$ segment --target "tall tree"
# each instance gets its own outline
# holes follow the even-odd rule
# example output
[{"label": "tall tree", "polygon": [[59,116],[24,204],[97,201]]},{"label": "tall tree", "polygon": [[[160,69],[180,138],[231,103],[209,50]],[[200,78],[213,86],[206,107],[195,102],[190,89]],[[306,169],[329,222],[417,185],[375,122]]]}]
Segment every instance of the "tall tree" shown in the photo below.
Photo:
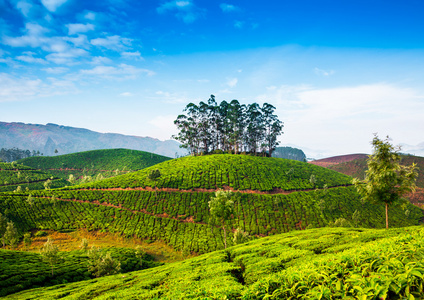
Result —
[{"label": "tall tree", "polygon": [[15,248],[17,245],[19,240],[18,236],[18,232],[13,222],[11,221],[10,220],[7,224],[7,226],[5,232],[3,236],[4,242],[5,244],[9,244],[12,248]]},{"label": "tall tree", "polygon": [[251,103],[253,104],[248,105],[247,109],[246,116],[249,121],[247,125],[246,132],[246,143],[250,153],[256,154],[264,133],[264,122],[263,117],[260,106],[256,103]]},{"label": "tall tree", "polygon": [[223,229],[224,235],[224,246],[226,249],[227,245],[226,222],[230,220],[234,210],[233,206],[234,204],[233,200],[231,200],[233,193],[229,191],[218,190],[213,198],[208,202],[210,210],[209,224],[213,226],[219,225]]},{"label": "tall tree", "polygon": [[263,118],[265,135],[264,138],[264,144],[268,151],[270,158],[272,155],[272,153],[279,144],[277,137],[283,133],[282,130],[284,126],[283,124],[274,113],[275,108],[272,104],[264,103],[262,107],[262,114]]},{"label": "tall tree", "polygon": [[48,238],[46,242],[40,252],[41,255],[43,260],[45,261],[49,264],[51,268],[52,276],[54,275],[54,266],[59,262],[60,262],[61,258],[59,254],[59,249],[57,245],[54,245],[54,243],[52,239]]},{"label": "tall tree", "polygon": [[384,203],[386,215],[386,228],[389,228],[388,213],[389,206],[398,201],[407,193],[415,191],[415,183],[418,173],[416,164],[405,166],[400,165],[401,157],[399,151],[401,150],[400,147],[395,148],[390,142],[389,136],[384,140],[380,140],[376,134],[372,142],[373,148],[373,154],[369,156],[367,162],[368,168],[364,182],[356,179],[353,182],[364,201],[370,201],[380,203]]},{"label": "tall tree", "polygon": [[5,216],[0,213],[0,237],[4,248],[6,242],[4,238],[4,234],[5,234],[8,222],[8,220]]}]

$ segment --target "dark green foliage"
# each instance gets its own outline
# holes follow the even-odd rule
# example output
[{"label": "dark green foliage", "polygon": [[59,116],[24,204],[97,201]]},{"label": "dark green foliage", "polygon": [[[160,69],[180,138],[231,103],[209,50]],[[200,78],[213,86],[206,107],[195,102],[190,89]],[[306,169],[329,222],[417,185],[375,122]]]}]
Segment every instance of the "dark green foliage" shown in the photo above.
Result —
[{"label": "dark green foliage", "polygon": [[[90,230],[103,230],[120,233],[125,236],[134,236],[144,239],[161,240],[177,249],[185,249],[191,252],[204,253],[224,248],[222,229],[208,226],[209,216],[209,202],[214,193],[191,192],[157,192],[157,199],[153,191],[127,190],[43,190],[31,192],[35,200],[32,208],[26,203],[27,195],[16,195],[12,194],[0,196],[0,211],[8,211],[7,217],[14,221],[21,233],[27,232],[32,229],[52,229],[57,230],[83,228]],[[312,224],[313,227],[322,227],[340,218],[344,218],[350,222],[355,211],[361,211],[361,220],[357,225],[363,227],[379,227],[384,225],[384,207],[370,203],[361,203],[358,195],[353,187],[338,187],[325,190],[317,190],[285,194],[265,195],[234,192],[234,221],[231,229],[239,228],[251,235],[267,235],[303,229]],[[404,208],[397,206],[393,206],[390,222],[394,227],[416,225],[422,217],[422,210],[408,203]],[[51,203],[52,194],[57,198],[57,204]],[[409,216],[405,217],[405,209],[410,211]],[[230,238],[227,242],[231,246],[233,242]]]},{"label": "dark green foliage", "polygon": [[41,154],[38,152],[27,150],[23,150],[18,148],[13,148],[9,149],[3,148],[0,151],[0,161],[6,162],[10,162],[17,161],[17,160],[37,155]]},{"label": "dark green foliage", "polygon": [[424,255],[424,230],[420,227],[397,229],[377,230],[346,228],[327,228],[293,232],[259,239],[221,251],[210,253],[187,260],[129,274],[124,278],[120,275],[88,281],[29,291],[10,296],[11,299],[49,299],[53,298],[70,299],[250,299],[422,299],[424,295],[423,289]]},{"label": "dark green foliage", "polygon": [[248,152],[254,155],[260,154],[265,155],[266,151],[270,157],[272,152],[279,143],[276,138],[282,134],[283,124],[274,113],[275,107],[265,102],[261,108],[257,103],[242,105],[237,100],[233,100],[229,103],[224,100],[218,105],[213,94],[206,104],[203,100],[197,105],[193,103],[189,103],[184,110],[187,115],[180,114],[174,122],[180,132],[172,137],[182,143],[181,147],[187,149],[190,153],[195,155],[199,154],[214,153],[221,151],[234,154]]},{"label": "dark green foliage", "polygon": [[[94,277],[88,271],[88,258],[86,252],[80,251],[60,252],[61,259],[55,266],[54,276],[52,276],[50,265],[41,259],[41,255],[37,253],[26,252],[5,250],[0,250],[0,297],[26,289],[44,286],[49,286],[90,279]],[[141,260],[136,255],[136,250],[124,248],[109,248],[104,250],[108,252],[115,258],[121,262],[121,272],[124,273],[154,267],[160,265],[160,263],[154,262],[152,257],[146,253]]]},{"label": "dark green foliage", "polygon": [[[310,181],[310,177],[314,173],[316,186],[321,189],[325,184],[329,187],[351,184],[351,178],[345,175],[320,167],[311,164],[290,160],[275,158],[267,158],[239,155],[228,155],[212,155],[196,157],[185,157],[164,162],[149,168],[114,178],[104,180],[100,182],[88,184],[74,188],[125,188],[144,187],[148,186],[162,188],[171,188],[185,190],[196,188],[207,189],[217,189],[227,187],[238,190],[249,190],[270,191],[274,189],[289,190],[301,190],[314,188]],[[161,176],[157,183],[147,179],[152,169],[159,169]],[[285,173],[292,170],[289,174]]]}]

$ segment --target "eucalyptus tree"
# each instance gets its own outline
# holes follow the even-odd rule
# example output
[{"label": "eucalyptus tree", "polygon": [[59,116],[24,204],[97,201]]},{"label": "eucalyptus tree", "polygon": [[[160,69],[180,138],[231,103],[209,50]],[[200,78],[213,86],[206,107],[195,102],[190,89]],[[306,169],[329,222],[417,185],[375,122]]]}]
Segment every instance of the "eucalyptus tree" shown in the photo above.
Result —
[{"label": "eucalyptus tree", "polygon": [[263,117],[260,106],[256,103],[251,103],[253,104],[248,105],[246,115],[248,122],[246,130],[246,143],[248,147],[249,152],[256,154],[262,138],[264,133],[264,122]]},{"label": "eucalyptus tree", "polygon": [[270,158],[272,155],[272,153],[279,144],[277,137],[282,134],[282,130],[284,126],[283,124],[274,113],[276,108],[272,105],[265,102],[262,107],[262,115],[264,124],[265,138],[265,143],[264,143],[267,148]]}]

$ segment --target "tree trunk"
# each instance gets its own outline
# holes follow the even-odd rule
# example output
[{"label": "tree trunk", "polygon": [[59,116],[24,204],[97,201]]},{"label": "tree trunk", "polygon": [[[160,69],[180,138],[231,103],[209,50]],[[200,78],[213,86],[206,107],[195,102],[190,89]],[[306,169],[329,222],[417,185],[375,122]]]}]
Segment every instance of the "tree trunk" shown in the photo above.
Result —
[{"label": "tree trunk", "polygon": [[388,218],[388,205],[386,202],[385,206],[386,218],[386,229],[390,228],[389,227]]},{"label": "tree trunk", "polygon": [[224,248],[225,250],[227,246],[226,239],[226,230],[225,225],[223,225],[224,235]]}]

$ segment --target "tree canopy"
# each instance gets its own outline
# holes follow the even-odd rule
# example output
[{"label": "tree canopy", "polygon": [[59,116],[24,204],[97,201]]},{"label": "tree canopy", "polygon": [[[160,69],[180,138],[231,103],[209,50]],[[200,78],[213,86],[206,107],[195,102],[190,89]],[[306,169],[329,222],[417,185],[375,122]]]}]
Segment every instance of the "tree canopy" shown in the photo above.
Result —
[{"label": "tree canopy", "polygon": [[187,149],[191,154],[210,153],[222,151],[234,153],[248,152],[253,154],[266,153],[271,156],[273,151],[280,144],[277,140],[278,136],[282,134],[283,124],[274,113],[275,107],[265,102],[262,106],[256,103],[246,105],[240,104],[238,100],[232,100],[231,102],[223,101],[218,105],[213,94],[206,103],[202,101],[197,105],[193,103],[189,103],[184,110],[185,114],[180,114],[174,122],[180,132],[172,137],[182,143],[181,147]]}]

